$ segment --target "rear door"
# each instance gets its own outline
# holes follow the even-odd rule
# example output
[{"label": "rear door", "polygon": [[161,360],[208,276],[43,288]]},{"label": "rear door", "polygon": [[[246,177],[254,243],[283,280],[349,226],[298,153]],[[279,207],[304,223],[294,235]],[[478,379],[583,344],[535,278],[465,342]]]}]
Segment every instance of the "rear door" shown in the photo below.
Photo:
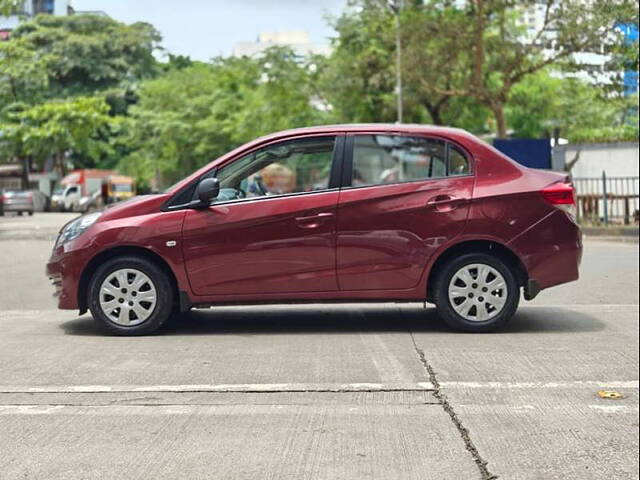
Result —
[{"label": "rear door", "polygon": [[420,280],[430,257],[439,247],[462,232],[467,218],[473,187],[472,167],[470,157],[463,149],[443,139],[395,134],[356,134],[347,137],[343,181],[338,207],[337,268],[339,288],[344,291],[369,290],[399,290],[415,288]]}]

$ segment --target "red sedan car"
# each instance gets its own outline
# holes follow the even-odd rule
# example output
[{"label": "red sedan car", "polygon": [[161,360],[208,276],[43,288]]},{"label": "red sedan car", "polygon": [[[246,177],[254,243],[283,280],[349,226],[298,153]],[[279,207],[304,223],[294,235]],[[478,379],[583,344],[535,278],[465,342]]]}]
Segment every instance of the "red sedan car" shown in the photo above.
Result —
[{"label": "red sedan car", "polygon": [[463,130],[430,126],[373,124],[325,126],[284,131],[260,138],[224,155],[161,194],[142,196],[72,221],[62,229],[47,267],[61,309],[90,310],[94,317],[118,335],[148,334],[161,326],[173,312],[225,304],[299,302],[434,302],[442,319],[454,329],[477,332],[492,331],[504,325],[516,312],[522,288],[525,299],[532,299],[543,289],[577,279],[582,250],[581,233],[569,210],[574,204],[574,190],[567,175],[525,168]]}]

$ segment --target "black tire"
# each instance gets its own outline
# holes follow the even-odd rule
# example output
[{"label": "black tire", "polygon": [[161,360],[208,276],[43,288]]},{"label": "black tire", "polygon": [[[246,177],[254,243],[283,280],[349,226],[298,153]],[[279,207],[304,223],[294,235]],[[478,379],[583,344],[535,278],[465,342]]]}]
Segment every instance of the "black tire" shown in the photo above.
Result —
[{"label": "black tire", "polygon": [[18,211],[17,214],[19,216],[23,216],[23,212],[22,211]]},{"label": "black tire", "polygon": [[[87,292],[87,302],[94,319],[106,326],[109,331],[115,334],[125,336],[146,335],[158,330],[167,320],[173,312],[175,301],[175,290],[166,272],[155,263],[145,258],[134,256],[127,256],[110,259],[97,269],[90,281]],[[117,270],[126,268],[138,270],[146,274],[153,283],[157,296],[156,304],[150,316],[142,323],[132,326],[123,326],[112,321],[103,311],[100,305],[99,290],[102,283],[106,277]]]},{"label": "black tire", "polygon": [[[496,331],[504,326],[511,318],[518,308],[520,297],[520,286],[516,274],[511,267],[497,257],[483,253],[470,253],[450,260],[438,273],[434,290],[434,302],[441,317],[448,326],[458,331],[479,333]],[[503,276],[507,289],[506,301],[501,310],[496,316],[484,321],[475,321],[466,319],[455,311],[449,299],[449,285],[454,275],[465,266],[472,264],[485,264],[494,268]]]},{"label": "black tire", "polygon": [[33,216],[34,212],[33,211],[29,211],[28,214],[29,216]]}]

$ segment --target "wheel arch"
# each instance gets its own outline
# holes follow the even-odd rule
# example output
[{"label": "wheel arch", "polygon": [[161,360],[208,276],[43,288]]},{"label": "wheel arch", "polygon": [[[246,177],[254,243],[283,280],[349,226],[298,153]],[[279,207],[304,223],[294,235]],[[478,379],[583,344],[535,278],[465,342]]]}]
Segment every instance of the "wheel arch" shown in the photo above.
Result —
[{"label": "wheel arch", "polygon": [[435,284],[435,280],[441,270],[451,258],[469,253],[486,253],[496,256],[509,265],[513,267],[518,282],[520,286],[526,286],[529,278],[527,270],[524,264],[520,258],[512,249],[501,243],[493,240],[482,239],[466,240],[451,246],[440,253],[428,272],[427,283],[427,301],[433,302],[433,288]]},{"label": "wheel arch", "polygon": [[109,260],[118,256],[131,255],[143,258],[153,262],[157,265],[167,274],[173,288],[176,302],[180,298],[177,279],[175,274],[167,262],[159,255],[148,248],[137,246],[119,246],[102,251],[94,256],[85,266],[81,274],[77,293],[78,299],[78,306],[81,314],[87,311],[88,307],[87,296],[88,285],[92,277],[101,264]]}]

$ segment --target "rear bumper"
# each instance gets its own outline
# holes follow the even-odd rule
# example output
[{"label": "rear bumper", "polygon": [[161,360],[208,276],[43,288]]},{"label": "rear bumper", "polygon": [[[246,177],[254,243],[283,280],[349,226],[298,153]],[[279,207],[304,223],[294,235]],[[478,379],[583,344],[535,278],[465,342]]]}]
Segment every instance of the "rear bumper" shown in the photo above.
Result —
[{"label": "rear bumper", "polygon": [[526,268],[531,285],[526,285],[530,292],[524,292],[532,299],[540,291],[553,286],[577,280],[579,276],[579,268],[582,258],[582,234],[578,225],[563,211],[557,210],[514,239],[510,245],[519,255]]},{"label": "rear bumper", "polygon": [[34,211],[34,203],[25,201],[23,202],[12,202],[4,203],[0,204],[0,211],[7,212],[17,212]]}]

